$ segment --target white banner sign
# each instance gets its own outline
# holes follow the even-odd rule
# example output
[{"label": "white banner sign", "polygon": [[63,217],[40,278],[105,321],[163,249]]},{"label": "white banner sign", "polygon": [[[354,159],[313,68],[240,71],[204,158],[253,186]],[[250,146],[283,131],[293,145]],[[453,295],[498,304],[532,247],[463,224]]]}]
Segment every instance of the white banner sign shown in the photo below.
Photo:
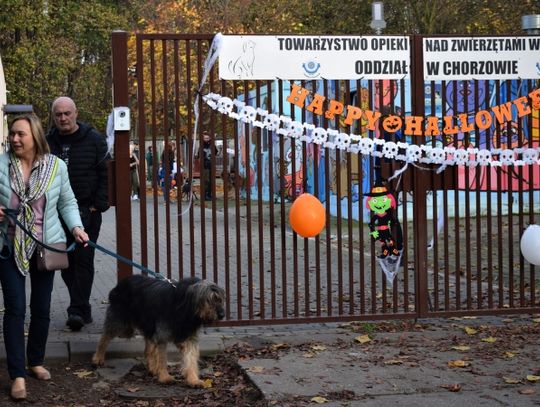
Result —
[{"label": "white banner sign", "polygon": [[540,36],[524,36],[522,37],[491,37],[427,38],[423,38],[424,80],[495,80],[518,79],[540,79]]},{"label": "white banner sign", "polygon": [[282,79],[299,80],[322,79],[400,79],[409,77],[410,59],[409,37],[403,36],[230,36],[224,35],[219,56],[219,74],[221,79],[234,80],[267,80]]}]

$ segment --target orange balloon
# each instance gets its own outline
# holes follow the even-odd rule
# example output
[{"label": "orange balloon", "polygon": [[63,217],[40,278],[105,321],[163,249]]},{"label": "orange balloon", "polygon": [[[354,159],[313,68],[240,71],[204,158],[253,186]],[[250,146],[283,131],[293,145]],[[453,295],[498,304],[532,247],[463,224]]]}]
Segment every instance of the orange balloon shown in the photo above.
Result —
[{"label": "orange balloon", "polygon": [[321,203],[316,197],[308,193],[304,193],[296,198],[290,209],[289,218],[292,229],[301,236],[306,238],[316,236],[321,232],[325,225],[326,217],[325,207]]}]

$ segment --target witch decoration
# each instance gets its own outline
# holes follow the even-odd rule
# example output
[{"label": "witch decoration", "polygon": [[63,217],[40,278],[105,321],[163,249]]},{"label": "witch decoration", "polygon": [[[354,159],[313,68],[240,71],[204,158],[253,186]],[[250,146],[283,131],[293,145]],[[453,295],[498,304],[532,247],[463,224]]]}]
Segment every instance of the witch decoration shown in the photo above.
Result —
[{"label": "witch decoration", "polygon": [[378,261],[386,275],[388,280],[392,282],[399,269],[403,245],[402,229],[395,212],[397,206],[395,197],[388,190],[386,186],[378,183],[373,186],[366,202],[366,207],[371,210],[373,214],[369,223],[370,233],[371,237],[381,243],[382,253],[378,256]]}]

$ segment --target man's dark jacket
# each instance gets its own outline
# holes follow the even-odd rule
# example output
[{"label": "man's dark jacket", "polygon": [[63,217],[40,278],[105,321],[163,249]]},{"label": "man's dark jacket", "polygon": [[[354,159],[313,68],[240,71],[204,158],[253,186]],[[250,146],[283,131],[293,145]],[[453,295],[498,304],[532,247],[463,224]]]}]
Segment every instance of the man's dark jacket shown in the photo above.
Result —
[{"label": "man's dark jacket", "polygon": [[68,168],[70,183],[80,208],[86,208],[95,207],[98,211],[103,212],[109,208],[108,197],[108,181],[107,164],[109,157],[106,139],[96,129],[85,123],[78,122],[79,130],[75,134],[63,136],[59,134],[56,127],[52,128],[47,136],[47,140],[51,149],[51,153],[62,158],[62,144],[71,144],[69,151]]}]

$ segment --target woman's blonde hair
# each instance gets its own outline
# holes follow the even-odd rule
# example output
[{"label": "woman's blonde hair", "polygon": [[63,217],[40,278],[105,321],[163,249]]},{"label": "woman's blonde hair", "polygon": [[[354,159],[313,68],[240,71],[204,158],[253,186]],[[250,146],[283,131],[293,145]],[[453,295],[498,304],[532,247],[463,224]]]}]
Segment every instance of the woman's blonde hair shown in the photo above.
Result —
[{"label": "woman's blonde hair", "polygon": [[33,113],[26,113],[15,116],[10,122],[9,128],[11,129],[12,125],[16,122],[20,120],[25,120],[29,123],[33,138],[35,143],[36,149],[36,154],[38,157],[42,157],[46,154],[50,154],[50,149],[45,136],[41,121],[38,116]]}]

